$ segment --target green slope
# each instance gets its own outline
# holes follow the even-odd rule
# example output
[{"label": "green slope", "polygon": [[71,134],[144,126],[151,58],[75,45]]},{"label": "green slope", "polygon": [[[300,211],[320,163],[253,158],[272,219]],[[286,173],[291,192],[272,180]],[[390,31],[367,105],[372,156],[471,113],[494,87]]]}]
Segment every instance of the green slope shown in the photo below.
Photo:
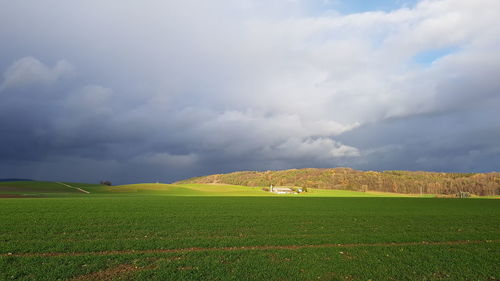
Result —
[{"label": "green slope", "polygon": [[14,182],[0,182],[0,194],[8,195],[17,194],[15,195],[48,196],[52,196],[58,194],[84,194],[83,192],[76,189],[76,188],[80,188],[84,190],[95,190],[102,189],[102,185],[95,184],[77,183],[71,183],[67,182],[61,183],[57,182],[37,181],[16,181]]},{"label": "green slope", "polygon": [[[96,184],[79,183],[63,182],[65,183],[38,181],[19,181],[15,182],[6,182],[0,183],[0,197],[31,197],[29,196],[42,197],[94,196],[135,196],[139,195],[186,196],[268,196],[291,197],[400,197],[404,197],[409,195],[391,193],[371,192],[362,192],[342,190],[329,190],[309,188],[308,191],[300,194],[276,194],[268,192],[262,190],[262,187],[252,187],[235,185],[213,184],[176,184],[146,183],[112,186],[108,186]],[[76,188],[89,192],[89,194],[82,192]]]},{"label": "green slope", "polygon": [[191,184],[179,184],[179,185],[155,183],[143,183],[141,184],[135,184],[105,187],[104,189],[107,193],[124,194],[143,194],[160,195],[183,196],[265,196],[269,194],[256,187],[249,187],[230,185]]},{"label": "green slope", "polygon": [[267,196],[290,197],[408,197],[409,195],[393,193],[375,192],[363,192],[340,190],[329,190],[309,188],[307,192],[296,194],[279,194],[263,191],[261,187],[251,187],[235,185],[211,184],[172,184],[150,183],[144,183],[140,184],[135,184],[105,187],[101,189],[101,193],[128,195],[158,195],[181,196]]}]

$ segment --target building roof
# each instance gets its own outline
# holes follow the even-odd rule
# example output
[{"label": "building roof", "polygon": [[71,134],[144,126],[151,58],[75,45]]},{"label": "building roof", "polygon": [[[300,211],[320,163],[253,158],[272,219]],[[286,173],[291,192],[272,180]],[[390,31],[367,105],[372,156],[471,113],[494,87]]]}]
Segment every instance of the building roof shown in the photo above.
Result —
[{"label": "building roof", "polygon": [[277,192],[279,191],[286,192],[284,191],[293,192],[293,190],[289,188],[283,187],[273,187],[273,191]]}]

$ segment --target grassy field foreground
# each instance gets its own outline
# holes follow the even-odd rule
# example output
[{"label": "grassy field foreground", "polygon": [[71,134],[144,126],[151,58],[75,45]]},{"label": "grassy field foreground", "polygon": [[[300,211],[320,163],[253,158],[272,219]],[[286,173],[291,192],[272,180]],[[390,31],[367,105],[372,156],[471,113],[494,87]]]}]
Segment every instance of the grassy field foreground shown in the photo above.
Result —
[{"label": "grassy field foreground", "polygon": [[500,200],[478,200],[406,198],[237,197],[155,196],[135,193],[138,196],[92,196],[53,198],[0,199],[0,280],[346,280],[498,280],[500,257]]}]

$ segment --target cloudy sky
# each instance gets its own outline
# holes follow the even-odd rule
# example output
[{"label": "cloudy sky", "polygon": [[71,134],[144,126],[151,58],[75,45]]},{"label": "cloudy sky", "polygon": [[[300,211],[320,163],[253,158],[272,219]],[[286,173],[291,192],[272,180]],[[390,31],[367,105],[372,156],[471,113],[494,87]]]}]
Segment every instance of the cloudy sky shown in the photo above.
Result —
[{"label": "cloudy sky", "polygon": [[234,171],[346,166],[366,170],[415,170],[479,172],[500,171],[500,0],[372,0],[181,0],[107,0],[68,1],[64,0],[0,0],[0,178],[18,177],[39,179],[94,182],[104,179],[117,183],[172,181],[193,176]]}]

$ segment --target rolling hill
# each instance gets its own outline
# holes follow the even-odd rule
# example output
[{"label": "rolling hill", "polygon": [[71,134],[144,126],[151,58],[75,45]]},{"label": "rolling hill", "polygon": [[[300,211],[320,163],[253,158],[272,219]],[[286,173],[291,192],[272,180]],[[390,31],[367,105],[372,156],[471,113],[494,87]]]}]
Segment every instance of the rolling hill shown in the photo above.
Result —
[{"label": "rolling hill", "polygon": [[115,186],[107,186],[103,188],[105,192],[116,194],[143,194],[160,195],[183,196],[261,196],[267,194],[259,188],[242,186],[228,185],[193,184],[185,184],[179,185],[156,183],[141,183],[139,184],[134,184]]},{"label": "rolling hill", "polygon": [[172,184],[150,183],[145,183],[141,184],[135,184],[116,186],[103,187],[102,192],[117,194],[159,195],[178,196],[259,196],[310,197],[399,197],[404,197],[404,194],[377,192],[365,192],[342,190],[330,190],[311,188],[306,192],[299,194],[277,194],[265,191],[260,187],[251,187],[238,185],[216,184]]},{"label": "rolling hill", "polygon": [[284,194],[278,195],[274,193],[264,191],[261,187],[252,187],[236,185],[218,184],[177,184],[145,183],[113,186],[109,186],[96,184],[76,183],[48,182],[44,181],[21,181],[17,182],[8,182],[0,183],[0,198],[45,197],[104,196],[209,196],[257,196],[306,197],[404,197],[409,195],[395,193],[377,192],[364,192],[345,190],[332,190],[309,188],[308,192],[304,192],[300,194]]},{"label": "rolling hill", "polygon": [[308,188],[360,191],[373,191],[409,194],[455,194],[462,191],[481,196],[491,196],[500,195],[500,173],[451,173],[399,171],[386,171],[382,172],[372,171],[361,171],[348,168],[337,168],[325,169],[307,168],[276,171],[247,171],[224,174],[217,174],[183,180],[174,184],[200,183],[211,184],[226,184],[250,186],[268,186],[272,184],[276,186],[298,186]]},{"label": "rolling hill", "polygon": [[27,181],[12,181],[0,182],[0,196],[7,197],[6,195],[11,195],[17,197],[30,197],[49,196],[65,194],[71,195],[72,194],[86,194],[90,190],[97,191],[103,188],[104,186],[97,184],[52,182],[48,181],[35,181],[31,180]]}]

